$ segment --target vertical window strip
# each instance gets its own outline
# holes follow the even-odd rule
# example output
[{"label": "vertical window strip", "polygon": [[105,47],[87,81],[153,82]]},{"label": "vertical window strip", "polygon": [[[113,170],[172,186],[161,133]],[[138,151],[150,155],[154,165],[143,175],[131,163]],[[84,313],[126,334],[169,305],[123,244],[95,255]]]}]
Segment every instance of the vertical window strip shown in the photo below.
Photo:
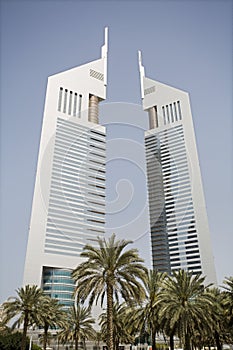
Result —
[{"label": "vertical window strip", "polygon": [[181,110],[180,101],[177,101],[178,110],[179,120],[182,120],[182,115]]},{"label": "vertical window strip", "polygon": [[166,105],[166,106],[167,120],[169,124],[170,122],[170,118],[168,105]]},{"label": "vertical window strip", "polygon": [[171,121],[173,124],[174,120],[173,111],[172,104],[169,105],[170,109]]},{"label": "vertical window strip", "polygon": [[62,97],[63,93],[63,89],[61,86],[59,90],[58,105],[58,111],[61,111]]},{"label": "vertical window strip", "polygon": [[174,111],[175,121],[178,121],[177,111],[176,102],[173,102]]},{"label": "vertical window strip", "polygon": [[178,102],[175,102],[162,106],[163,119],[164,125],[178,121],[182,120],[181,104],[180,101],[176,101]]},{"label": "vertical window strip", "polygon": [[159,126],[158,121],[158,117],[157,106],[154,106],[155,112],[155,119],[156,127],[158,127]]},{"label": "vertical window strip", "polygon": [[64,101],[63,108],[63,113],[66,113],[67,101],[67,95],[68,91],[66,88],[65,91]]},{"label": "vertical window strip", "polygon": [[73,109],[73,116],[76,117],[77,109],[77,93],[74,94]]},{"label": "vertical window strip", "polygon": [[72,105],[72,96],[73,92],[71,90],[69,93],[69,101],[68,110],[68,114],[71,115]]},{"label": "vertical window strip", "polygon": [[164,125],[166,125],[166,121],[165,110],[164,106],[162,106],[162,110],[163,116]]},{"label": "vertical window strip", "polygon": [[82,96],[80,93],[79,98],[79,102],[78,113],[78,117],[81,118],[81,114],[82,102]]}]

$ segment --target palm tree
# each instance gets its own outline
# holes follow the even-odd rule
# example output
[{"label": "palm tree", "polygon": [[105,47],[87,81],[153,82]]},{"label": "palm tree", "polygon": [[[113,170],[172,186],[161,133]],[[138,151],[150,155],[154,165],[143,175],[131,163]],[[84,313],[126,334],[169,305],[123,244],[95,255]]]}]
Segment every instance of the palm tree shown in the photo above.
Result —
[{"label": "palm tree", "polygon": [[70,341],[75,343],[75,350],[78,350],[78,344],[80,340],[90,339],[94,339],[96,334],[93,328],[93,325],[95,322],[94,318],[91,317],[91,313],[89,308],[83,306],[76,302],[76,304],[69,309],[67,316],[67,321],[68,321],[63,329],[59,334],[59,339],[64,343]]},{"label": "palm tree", "polygon": [[4,334],[2,333],[9,331],[9,327],[7,326],[9,319],[8,321],[6,313],[4,309],[3,309],[1,310],[0,311],[0,334]]},{"label": "palm tree", "polygon": [[107,345],[109,350],[114,350],[113,333],[113,309],[114,299],[119,302],[119,295],[121,295],[125,301],[130,302],[133,298],[139,300],[146,294],[140,280],[145,280],[145,275],[146,269],[142,263],[144,261],[139,257],[137,249],[131,249],[123,252],[124,248],[131,242],[124,240],[115,240],[115,233],[108,240],[98,237],[96,241],[100,247],[93,246],[88,243],[81,254],[82,257],[88,259],[82,263],[73,271],[72,276],[77,281],[77,290],[80,300],[89,298],[90,307],[96,299],[96,304],[100,298],[102,307],[106,295],[107,301],[107,316],[108,330]]},{"label": "palm tree", "polygon": [[23,324],[23,335],[21,345],[21,350],[25,350],[26,346],[26,340],[28,327],[34,323],[35,323],[34,318],[36,313],[37,313],[40,300],[43,298],[43,291],[35,285],[30,286],[29,284],[24,287],[20,288],[16,291],[18,296],[16,297],[9,298],[8,301],[3,304],[4,308],[4,312],[6,313],[8,321],[9,320],[17,316],[19,316],[14,323],[13,328],[22,324]]},{"label": "palm tree", "polygon": [[[49,348],[52,342],[55,338],[51,332],[50,332],[45,333],[47,334],[43,333],[39,335],[39,341],[38,339],[39,344],[41,344],[44,350],[44,343],[46,342],[46,350],[48,345]],[[46,340],[45,339],[46,337]]]},{"label": "palm tree", "polygon": [[211,330],[207,332],[208,334],[209,343],[215,343],[217,350],[222,350],[223,343],[225,339],[225,334],[226,326],[224,310],[223,303],[223,294],[220,290],[219,288],[211,288],[208,292],[212,294],[214,301],[212,309],[211,307],[212,318],[214,322],[212,324]]},{"label": "palm tree", "polygon": [[202,342],[202,346],[198,347],[209,346],[216,346],[217,350],[222,350],[224,344],[232,344],[233,338],[232,325],[230,321],[230,315],[229,311],[233,309],[230,308],[230,300],[233,300],[233,292],[231,295],[231,283],[230,279],[225,279],[226,286],[222,288],[226,289],[222,291],[218,288],[212,288],[208,290],[208,293],[212,295],[213,304],[210,310],[211,312],[211,317],[213,321],[210,328],[204,329],[201,335],[199,335],[200,342]]},{"label": "palm tree", "polygon": [[208,325],[204,323],[201,330],[197,328],[194,332],[192,339],[193,348],[197,348],[199,349],[207,347],[210,349],[210,347],[215,347],[219,350],[222,350],[222,343],[224,339],[224,321],[223,323],[224,318],[222,304],[222,294],[219,288],[211,287],[206,290],[209,296],[211,296],[212,301],[212,305],[209,305],[208,310],[206,309],[211,316],[211,320]]},{"label": "palm tree", "polygon": [[166,277],[166,273],[162,273],[156,270],[149,270],[145,282],[146,297],[144,301],[140,306],[135,309],[131,311],[130,322],[133,322],[135,328],[141,331],[145,331],[151,335],[152,350],[156,350],[156,334],[160,329],[160,320],[158,316],[159,310],[158,299],[161,287],[165,277]]},{"label": "palm tree", "polygon": [[233,277],[228,277],[223,281],[224,285],[222,286],[224,289],[221,294],[222,294],[222,303],[224,315],[224,321],[225,319],[224,326],[226,338],[225,340],[228,344],[232,344],[233,342]]},{"label": "palm tree", "polygon": [[174,323],[172,327],[171,327],[170,323],[170,319],[169,315],[167,318],[164,314],[162,318],[159,311],[159,316],[161,320],[160,327],[161,325],[161,329],[164,335],[165,333],[169,338],[169,346],[170,350],[175,350],[174,337],[176,333],[177,328],[178,330],[178,322]]},{"label": "palm tree", "polygon": [[167,321],[166,327],[174,331],[176,326],[176,331],[183,344],[184,350],[191,350],[191,338],[194,333],[194,330],[201,332],[204,326],[209,327],[212,321],[211,314],[211,307],[213,307],[214,299],[212,295],[206,289],[203,284],[205,278],[200,276],[200,274],[194,276],[191,272],[187,272],[183,270],[173,271],[173,276],[169,276],[164,280],[162,289],[159,296],[160,310],[160,317]]},{"label": "palm tree", "polygon": [[230,327],[233,327],[233,277],[228,277],[230,278],[225,278],[224,282],[223,280],[224,286],[223,285],[224,290],[223,292],[224,298],[224,306],[226,307],[229,324]]},{"label": "palm tree", "polygon": [[[114,345],[114,349],[117,350],[119,346],[120,343],[130,343],[133,341],[133,337],[131,335],[129,331],[129,327],[127,325],[127,317],[130,310],[128,306],[124,303],[123,304],[115,303],[114,302],[113,309],[113,331]],[[101,328],[102,338],[106,341],[108,334],[108,330],[107,313],[105,312],[99,316]]]},{"label": "palm tree", "polygon": [[97,350],[100,350],[100,341],[103,340],[103,336],[101,331],[96,331],[95,333],[94,342],[95,340],[95,345]]},{"label": "palm tree", "polygon": [[44,331],[43,340],[43,349],[46,350],[48,339],[48,334],[49,328],[63,327],[67,317],[66,312],[62,310],[62,306],[63,305],[59,304],[58,300],[51,298],[47,296],[44,296],[40,301],[39,305],[39,309],[36,316],[36,323],[38,327],[43,327]]}]

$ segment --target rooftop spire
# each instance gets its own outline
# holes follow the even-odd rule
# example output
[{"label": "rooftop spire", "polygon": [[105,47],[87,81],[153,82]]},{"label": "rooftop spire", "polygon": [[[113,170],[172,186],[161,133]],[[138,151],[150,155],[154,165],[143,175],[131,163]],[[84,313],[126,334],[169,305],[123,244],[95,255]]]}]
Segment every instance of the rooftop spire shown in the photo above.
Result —
[{"label": "rooftop spire", "polygon": [[140,50],[138,52],[138,59],[139,67],[140,77],[141,93],[141,97],[143,100],[144,96],[144,92],[143,79],[145,76],[145,69],[143,65],[142,64],[142,54]]},{"label": "rooftop spire", "polygon": [[104,60],[104,85],[107,85],[107,62],[108,46],[108,27],[105,27],[104,34],[104,44],[101,48],[101,56]]}]

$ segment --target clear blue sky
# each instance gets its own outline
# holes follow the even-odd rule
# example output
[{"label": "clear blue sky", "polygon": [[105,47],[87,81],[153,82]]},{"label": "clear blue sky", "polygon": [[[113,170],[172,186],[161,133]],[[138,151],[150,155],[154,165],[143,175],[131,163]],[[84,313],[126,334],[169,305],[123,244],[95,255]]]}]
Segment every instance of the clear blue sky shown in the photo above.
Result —
[{"label": "clear blue sky", "polygon": [[[0,1],[1,7],[1,148],[1,255],[0,267],[1,273],[0,302],[13,294],[15,289],[22,285],[23,272],[40,135],[46,86],[48,76],[98,58],[103,40],[103,27],[109,26],[108,102],[121,102],[130,109],[129,103],[139,105],[141,101],[138,69],[137,64],[137,50],[141,49],[147,76],[186,91],[190,93],[191,102],[211,235],[218,279],[220,284],[225,276],[233,275],[233,235],[232,140],[232,1],[64,1],[19,1]],[[109,140],[116,142],[120,137],[129,138],[132,148],[140,147],[140,162],[142,162],[142,142],[143,128],[146,128],[146,116],[132,112],[128,121],[131,125],[135,123],[140,128],[121,125],[109,127]],[[110,159],[107,170],[115,174],[108,183],[108,201],[114,201],[116,196],[115,187],[126,171],[128,165],[121,161]],[[119,195],[127,187],[129,196],[133,195],[131,203],[136,203],[136,217],[143,210],[145,199],[145,193],[138,196],[136,189],[130,191],[129,183],[134,186],[132,177],[120,182]],[[132,234],[129,227],[125,226],[124,219],[116,213],[115,217],[108,215],[109,230],[125,232],[126,237]],[[135,159],[127,174],[133,174],[137,170],[137,180],[143,182],[143,164],[136,164]],[[114,121],[113,116],[110,121],[105,113],[102,122],[107,123]],[[137,226],[137,236],[147,227]],[[121,114],[121,119],[116,116],[121,123],[127,121]]]}]

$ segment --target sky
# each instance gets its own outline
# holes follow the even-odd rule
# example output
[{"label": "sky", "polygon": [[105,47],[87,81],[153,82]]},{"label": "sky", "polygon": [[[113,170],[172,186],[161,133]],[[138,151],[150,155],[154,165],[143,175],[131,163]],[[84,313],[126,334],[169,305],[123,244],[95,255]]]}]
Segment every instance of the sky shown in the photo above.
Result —
[{"label": "sky", "polygon": [[0,74],[1,178],[0,283],[0,302],[14,294],[16,289],[22,286],[24,265],[40,137],[47,80],[49,76],[99,58],[103,39],[104,27],[109,26],[109,47],[107,100],[102,104],[100,120],[107,127],[109,147],[107,162],[108,179],[107,184],[107,229],[127,238],[137,237],[139,251],[147,261],[148,213],[146,198],[143,135],[148,126],[147,115],[141,111],[141,103],[137,51],[142,50],[146,76],[188,92],[190,97],[211,236],[217,274],[219,285],[226,276],[233,276],[233,224],[232,220],[233,202],[232,92],[232,38],[232,1],[223,0],[203,1],[139,1],[100,1],[44,0],[24,1],[1,0]]}]

